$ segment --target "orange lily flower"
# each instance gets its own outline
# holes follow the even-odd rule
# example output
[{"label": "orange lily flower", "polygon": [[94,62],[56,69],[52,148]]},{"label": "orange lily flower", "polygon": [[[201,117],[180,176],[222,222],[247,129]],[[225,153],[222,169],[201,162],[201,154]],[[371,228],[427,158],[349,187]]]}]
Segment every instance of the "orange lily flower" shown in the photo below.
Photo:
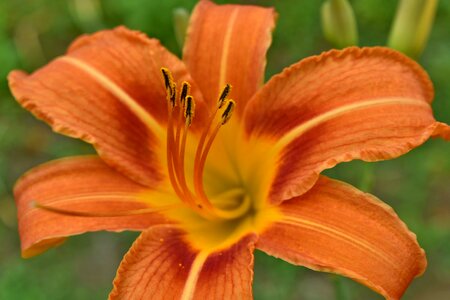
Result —
[{"label": "orange lily flower", "polygon": [[362,283],[389,299],[399,299],[414,277],[424,273],[426,258],[415,237],[389,206],[349,185],[320,175],[321,171],[342,162],[357,159],[375,161],[398,157],[436,135],[450,141],[450,126],[435,121],[430,105],[433,98],[432,82],[420,66],[398,52],[381,47],[334,50],[298,62],[263,84],[266,51],[270,45],[275,16],[274,9],[252,6],[220,5],[204,0],[199,2],[192,14],[182,61],[163,48],[158,41],[122,27],[80,37],[70,47],[67,53],[30,75],[15,70],[8,76],[11,89],[19,103],[58,132],[93,144],[99,156],[72,157],[47,163],[28,172],[16,184],[14,192],[18,208],[19,228],[23,257],[30,257],[62,243],[69,236],[97,230],[119,231],[128,230],[142,231],[119,267],[109,299],[252,299],[253,253],[255,248],[294,264],[343,275]]}]

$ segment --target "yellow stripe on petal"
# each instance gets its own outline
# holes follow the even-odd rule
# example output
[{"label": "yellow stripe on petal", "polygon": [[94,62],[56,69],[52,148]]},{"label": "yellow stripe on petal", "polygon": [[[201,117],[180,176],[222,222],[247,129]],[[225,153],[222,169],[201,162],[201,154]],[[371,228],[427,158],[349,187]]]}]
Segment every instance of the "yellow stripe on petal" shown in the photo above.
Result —
[{"label": "yellow stripe on petal", "polygon": [[370,255],[376,257],[382,261],[395,267],[395,257],[391,257],[380,251],[374,245],[362,238],[347,233],[341,230],[332,227],[323,222],[317,222],[303,218],[289,216],[285,216],[282,220],[278,221],[281,223],[316,231],[320,234],[326,235],[333,239],[340,239],[345,243],[349,243],[358,247],[363,251],[370,252]]},{"label": "yellow stripe on petal", "polygon": [[362,192],[347,184],[321,176],[313,188],[303,195],[280,204],[279,208],[284,217],[260,235],[257,245],[258,249],[296,265],[301,265],[315,270],[335,273],[354,279],[381,294],[387,299],[400,299],[412,280],[423,273],[427,264],[424,251],[420,248],[415,235],[411,232],[390,207],[373,196]]},{"label": "yellow stripe on petal", "polygon": [[134,99],[115,83],[110,79],[98,70],[86,63],[80,60],[73,57],[66,56],[59,58],[59,59],[68,63],[82,70],[88,74],[98,82],[102,86],[110,92],[115,96],[132,111],[153,131],[159,136],[164,136],[165,131],[159,123],[142,107]]},{"label": "yellow stripe on petal", "polygon": [[220,70],[218,90],[219,90],[225,85],[228,65],[228,59],[230,46],[231,40],[231,34],[233,31],[236,20],[238,9],[234,8],[235,9],[231,12],[229,17],[227,21],[228,23],[225,28],[226,28],[224,36],[223,49],[221,54],[220,63]]},{"label": "yellow stripe on petal", "polygon": [[127,230],[141,231],[152,225],[170,222],[160,214],[163,203],[151,208],[145,196],[148,192],[146,188],[132,181],[108,166],[99,158],[95,156],[65,158],[44,164],[33,169],[21,177],[14,188],[14,194],[18,211],[18,223],[23,257],[29,257],[61,244],[67,236],[77,235],[86,232],[104,230],[115,232]]},{"label": "yellow stripe on petal", "polygon": [[307,131],[329,120],[340,116],[347,113],[351,113],[366,108],[384,105],[391,105],[401,104],[423,107],[430,110],[429,104],[419,99],[396,97],[373,99],[342,106],[319,115],[292,129],[276,142],[276,145],[273,151],[278,152]]},{"label": "yellow stripe on petal", "polygon": [[198,253],[193,263],[192,264],[189,274],[186,281],[181,298],[181,300],[189,300],[193,299],[193,297],[195,290],[196,285],[202,268],[207,258],[210,253],[205,251]]},{"label": "yellow stripe on petal", "polygon": [[245,236],[228,247],[219,251],[199,251],[191,247],[186,241],[185,232],[173,226],[155,226],[142,233],[125,256],[118,270],[114,283],[114,288],[109,297],[110,300],[119,299],[150,299],[154,300],[177,299],[185,300],[198,299],[252,299],[253,253],[256,237],[252,235]]}]

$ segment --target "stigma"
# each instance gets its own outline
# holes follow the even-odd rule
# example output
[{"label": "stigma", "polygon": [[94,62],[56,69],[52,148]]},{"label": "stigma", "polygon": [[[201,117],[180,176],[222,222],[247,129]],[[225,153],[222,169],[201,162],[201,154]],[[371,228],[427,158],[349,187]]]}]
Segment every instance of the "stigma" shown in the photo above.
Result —
[{"label": "stigma", "polygon": [[194,98],[190,93],[191,87],[188,82],[182,82],[179,91],[171,73],[168,69],[163,67],[161,71],[163,82],[166,92],[166,98],[168,113],[167,129],[166,152],[168,172],[169,178],[174,191],[180,200],[201,215],[208,218],[235,218],[233,211],[223,211],[214,206],[204,191],[203,180],[203,174],[207,157],[215,139],[221,127],[227,123],[231,118],[236,105],[235,101],[228,98],[232,88],[231,84],[226,84],[218,95],[217,104],[209,116],[198,141],[194,159],[193,176],[188,176],[194,180],[189,185],[186,179],[185,168],[185,156],[186,144],[190,127],[195,120],[195,102]]}]

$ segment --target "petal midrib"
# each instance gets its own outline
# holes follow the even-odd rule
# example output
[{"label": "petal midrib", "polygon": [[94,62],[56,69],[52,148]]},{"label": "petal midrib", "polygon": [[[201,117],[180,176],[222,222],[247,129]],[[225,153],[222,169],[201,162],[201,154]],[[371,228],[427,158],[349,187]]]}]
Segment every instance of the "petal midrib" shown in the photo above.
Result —
[{"label": "petal midrib", "polygon": [[313,230],[318,231],[322,233],[333,237],[338,238],[351,244],[365,251],[369,252],[373,254],[381,260],[390,265],[394,268],[396,268],[396,264],[391,258],[377,250],[371,243],[365,240],[360,238],[326,226],[317,222],[308,219],[289,216],[285,216],[283,219],[278,221],[278,222],[290,225],[299,226]]},{"label": "petal midrib", "polygon": [[281,137],[277,142],[274,148],[278,150],[278,152],[300,136],[312,128],[331,119],[338,117],[344,114],[356,111],[362,109],[374,106],[396,104],[402,104],[420,106],[429,109],[429,104],[422,100],[410,98],[394,97],[387,98],[379,98],[346,105],[330,110],[312,118],[307,121],[296,126]]},{"label": "petal midrib", "polygon": [[70,64],[75,67],[85,72],[100,84],[104,88],[117,98],[118,100],[129,108],[150,130],[155,132],[159,136],[165,136],[165,131],[161,125],[134,99],[127,93],[117,84],[100,71],[95,68],[87,63],[73,57],[65,56],[58,59]]}]

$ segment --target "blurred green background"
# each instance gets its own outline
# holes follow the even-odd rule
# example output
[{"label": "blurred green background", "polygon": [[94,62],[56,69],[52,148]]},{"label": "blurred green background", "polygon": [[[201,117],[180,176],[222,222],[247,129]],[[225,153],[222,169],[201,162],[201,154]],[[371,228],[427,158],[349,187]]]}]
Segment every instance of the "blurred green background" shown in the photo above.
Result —
[{"label": "blurred green background", "polygon": [[[173,52],[181,54],[175,39],[172,18],[173,8],[184,7],[191,10],[196,1],[167,0],[161,1],[137,0],[77,0],[63,1],[41,0],[1,0],[0,6],[0,299],[106,299],[119,261],[138,233],[113,234],[109,233],[94,233],[72,238],[61,247],[49,251],[40,256],[27,260],[21,259],[14,202],[11,193],[14,182],[24,171],[40,163],[59,157],[92,152],[90,145],[52,133],[48,126],[36,120],[27,112],[19,107],[10,95],[5,78],[10,70],[17,68],[32,71],[64,52],[69,43],[80,34],[123,24],[157,38]],[[414,281],[403,299],[450,299],[450,144],[439,140],[432,140],[397,160],[370,164],[359,162],[346,163],[326,172],[330,176],[347,181],[378,196],[392,206],[418,237],[420,244],[427,252],[429,266],[424,276]],[[254,291],[255,299],[339,299],[338,294],[344,295],[344,299],[383,299],[368,289],[347,279],[297,267],[256,252]],[[320,1],[299,0],[247,1],[242,0],[229,3],[253,3],[276,7],[279,14],[278,24],[268,56],[267,78],[300,59],[331,48],[323,38],[320,26]],[[429,73],[435,85],[436,97],[433,107],[438,120],[450,123],[450,38],[449,33],[450,1],[440,1],[435,24],[428,45],[419,61]],[[360,45],[385,45],[397,1],[359,0],[352,2],[359,25]]]}]

